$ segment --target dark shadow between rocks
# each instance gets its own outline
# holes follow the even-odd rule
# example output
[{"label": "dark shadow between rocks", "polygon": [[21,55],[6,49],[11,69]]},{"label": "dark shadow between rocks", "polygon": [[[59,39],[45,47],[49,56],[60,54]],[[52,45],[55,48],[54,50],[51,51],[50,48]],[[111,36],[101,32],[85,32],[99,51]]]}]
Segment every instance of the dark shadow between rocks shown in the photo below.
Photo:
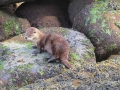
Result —
[{"label": "dark shadow between rocks", "polygon": [[71,28],[71,24],[69,19],[68,10],[69,0],[64,0],[66,1],[60,0],[39,0],[41,1],[32,2],[28,2],[24,3],[20,6],[17,9],[15,13],[18,17],[25,18],[30,22],[31,26],[39,28],[48,27],[64,27]]}]

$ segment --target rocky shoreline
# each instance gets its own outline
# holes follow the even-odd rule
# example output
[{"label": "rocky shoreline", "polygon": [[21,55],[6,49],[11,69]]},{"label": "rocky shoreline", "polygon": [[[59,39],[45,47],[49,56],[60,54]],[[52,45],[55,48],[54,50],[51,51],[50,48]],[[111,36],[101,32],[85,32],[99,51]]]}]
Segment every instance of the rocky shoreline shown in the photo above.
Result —
[{"label": "rocky shoreline", "polygon": [[80,63],[82,64],[81,67],[75,68],[77,69],[69,70],[66,72],[55,77],[47,79],[41,79],[37,81],[36,82],[36,83],[23,87],[20,89],[19,90],[50,90],[120,90],[120,60],[115,60],[111,59],[111,60],[104,61],[96,64],[90,63]]}]

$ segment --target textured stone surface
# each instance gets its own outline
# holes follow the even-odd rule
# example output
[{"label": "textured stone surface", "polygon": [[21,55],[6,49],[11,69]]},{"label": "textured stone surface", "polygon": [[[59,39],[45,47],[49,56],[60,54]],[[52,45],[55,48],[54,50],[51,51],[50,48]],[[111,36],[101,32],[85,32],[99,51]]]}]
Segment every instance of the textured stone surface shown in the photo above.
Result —
[{"label": "textured stone surface", "polygon": [[119,58],[118,60],[111,59],[111,60],[101,62],[101,63],[94,64],[90,63],[82,63],[82,66],[74,69],[73,70],[69,70],[66,72],[62,74],[52,78],[46,79],[44,79],[36,81],[36,83],[25,86],[19,89],[20,90],[46,90],[51,89],[62,90],[66,89],[64,90],[119,90],[120,88],[120,62]]},{"label": "textured stone surface", "polygon": [[[36,49],[33,49],[31,48],[33,44],[31,42],[27,42],[25,41],[23,36],[18,36],[4,42],[2,42],[4,49],[6,49],[6,52],[1,56],[0,57],[4,57],[5,59],[0,61],[1,62],[0,67],[0,84],[1,88],[8,88],[12,90],[13,90],[20,87],[34,82],[39,79],[45,79],[53,77],[61,74],[69,70],[62,64],[58,62],[48,63],[46,57],[47,59],[48,54],[46,53],[37,54],[37,56],[33,55],[32,52]],[[76,68],[82,65],[83,61],[85,64],[86,62],[95,63],[95,59],[94,48],[90,41],[84,36],[84,34],[74,31],[70,29],[64,28],[44,28],[40,30],[46,32],[58,33],[64,36],[68,41],[71,49],[70,48],[69,59],[71,64],[73,68]],[[74,75],[71,74],[73,78],[74,78]]]},{"label": "textured stone surface", "polygon": [[74,19],[79,12],[87,5],[93,2],[93,0],[72,0],[70,4],[69,5],[68,10],[71,23],[73,24]]},{"label": "textured stone surface", "polygon": [[[120,52],[120,36],[119,38],[120,30],[119,25],[120,18],[120,14],[119,10],[115,10],[114,7],[109,7],[109,3],[111,2],[103,1],[98,1],[100,2],[95,2],[91,4],[86,6],[82,11],[78,11],[78,13],[74,19],[73,24],[73,28],[74,28],[79,31],[83,33],[88,37],[95,47],[96,47],[95,52],[97,60],[97,61],[106,60],[111,54],[115,54],[119,52]],[[114,1],[113,5],[115,3]],[[118,5],[119,7],[119,4]]]},{"label": "textured stone surface", "polygon": [[2,9],[0,9],[0,41],[3,40],[4,40],[10,37],[11,36],[17,35],[21,33],[23,33],[26,28],[30,27],[30,25],[28,21],[26,19],[18,18],[13,14],[10,13]]}]

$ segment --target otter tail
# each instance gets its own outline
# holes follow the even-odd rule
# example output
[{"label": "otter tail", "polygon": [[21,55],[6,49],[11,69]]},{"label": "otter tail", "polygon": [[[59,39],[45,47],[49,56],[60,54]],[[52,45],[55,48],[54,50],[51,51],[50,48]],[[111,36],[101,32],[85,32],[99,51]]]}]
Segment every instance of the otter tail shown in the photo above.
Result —
[{"label": "otter tail", "polygon": [[61,61],[67,68],[71,69],[70,68],[72,69],[72,65],[67,61],[69,60],[63,60]]}]

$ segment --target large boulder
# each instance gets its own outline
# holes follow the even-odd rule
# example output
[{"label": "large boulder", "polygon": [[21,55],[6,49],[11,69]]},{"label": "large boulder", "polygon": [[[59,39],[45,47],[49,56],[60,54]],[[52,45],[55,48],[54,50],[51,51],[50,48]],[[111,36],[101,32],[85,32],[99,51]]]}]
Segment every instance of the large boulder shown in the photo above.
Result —
[{"label": "large boulder", "polygon": [[74,28],[79,31],[85,34],[91,41],[95,47],[95,52],[97,61],[99,61],[107,59],[111,54],[115,54],[119,52],[120,52],[120,15],[119,8],[120,10],[119,3],[107,1],[98,1],[86,6],[82,11],[78,11],[78,13],[74,19],[73,25],[73,29]]},{"label": "large boulder", "polygon": [[[29,22],[30,22],[31,26],[39,28],[48,27],[69,27],[67,28],[71,27],[70,20],[69,22],[69,17],[67,11],[67,7],[69,3],[69,2],[66,3],[67,0],[64,2],[63,2],[60,0],[57,1],[57,2],[54,0],[49,0],[51,1],[47,0],[49,1],[45,0],[44,2],[44,0],[41,2],[42,1],[38,2],[32,2],[24,3],[19,7],[17,8],[16,12],[15,12],[18,17],[26,18]],[[65,2],[65,6],[64,4]]]},{"label": "large boulder", "polygon": [[71,23],[73,24],[74,20],[74,19],[78,13],[79,12],[87,5],[92,3],[94,0],[72,0],[70,4],[69,3],[68,11]]},{"label": "large boulder", "polygon": [[[27,85],[34,82],[39,79],[45,79],[50,78],[63,73],[69,70],[70,69],[64,68],[66,67],[62,64],[57,62],[49,63],[48,64],[46,57],[49,55],[46,53],[37,54],[37,56],[33,55],[32,52],[36,49],[33,49],[31,48],[32,44],[31,42],[26,42],[22,36],[18,36],[4,42],[2,42],[3,47],[6,51],[1,57],[5,58],[2,61],[0,58],[0,87],[1,89],[6,88],[6,90],[12,90],[17,89],[22,86]],[[70,46],[69,61],[71,64],[73,68],[73,69],[79,67],[84,63],[93,63],[97,62],[95,60],[94,48],[90,41],[85,36],[85,35],[76,31],[70,30],[72,29],[63,28],[59,28],[55,27],[57,28],[45,28],[41,29],[41,31],[46,32],[58,33],[64,36],[68,41]]]},{"label": "large boulder", "polygon": [[25,19],[18,18],[14,15],[2,9],[0,9],[0,41],[8,38],[11,36],[17,35],[21,33],[23,33],[26,28],[30,27],[30,26],[29,22]]}]

